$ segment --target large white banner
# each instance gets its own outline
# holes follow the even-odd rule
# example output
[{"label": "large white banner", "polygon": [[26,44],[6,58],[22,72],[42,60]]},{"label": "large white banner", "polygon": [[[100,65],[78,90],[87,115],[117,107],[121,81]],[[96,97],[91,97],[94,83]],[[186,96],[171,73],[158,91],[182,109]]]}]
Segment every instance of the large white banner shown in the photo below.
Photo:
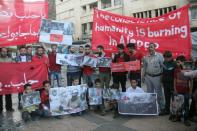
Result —
[{"label": "large white banner", "polygon": [[36,91],[31,93],[25,94],[23,94],[22,97],[21,101],[22,103],[23,108],[24,108],[35,105],[39,105],[41,102],[40,95],[39,91]]},{"label": "large white banner", "polygon": [[79,55],[67,54],[63,54],[57,53],[56,58],[56,63],[62,65],[69,65],[76,66],[80,66],[81,62],[82,64],[83,59],[83,55]]},{"label": "large white banner", "polygon": [[59,21],[54,20],[42,19],[40,31],[39,42],[42,42],[52,44],[57,44],[68,45],[72,45],[72,36],[74,28],[73,27],[73,23],[69,22],[65,22]]},{"label": "large white banner", "polygon": [[119,101],[118,102],[118,110],[120,114],[129,115],[158,115],[158,109],[157,98],[157,94],[155,93],[129,93],[125,92],[127,93],[121,93],[121,96]]},{"label": "large white banner", "polygon": [[50,109],[53,117],[54,116],[68,114],[76,113],[84,110],[87,109],[86,93],[87,89],[86,85],[80,85],[76,86],[61,87],[57,88],[51,88],[49,92],[50,102]]}]

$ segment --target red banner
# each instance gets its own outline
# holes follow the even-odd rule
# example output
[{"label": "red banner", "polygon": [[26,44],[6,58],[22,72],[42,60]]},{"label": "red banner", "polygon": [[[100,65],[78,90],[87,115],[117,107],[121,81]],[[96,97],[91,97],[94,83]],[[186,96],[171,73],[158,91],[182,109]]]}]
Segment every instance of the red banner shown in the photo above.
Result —
[{"label": "red banner", "polygon": [[0,63],[0,95],[3,94],[10,94],[14,93],[23,92],[23,88],[24,84],[28,83],[32,84],[33,89],[38,89],[42,87],[42,83],[43,81],[48,79],[48,73],[46,64],[42,63],[44,62],[34,62],[16,63]]},{"label": "red banner", "polygon": [[152,42],[158,46],[156,47],[158,51],[163,53],[164,51],[169,50],[173,52],[173,56],[175,57],[179,55],[185,55],[188,59],[190,56],[191,50],[190,31],[188,11],[189,5],[183,7],[162,16],[154,18],[145,18],[143,19],[139,18],[135,18],[113,14],[108,12],[95,9],[94,11],[92,40],[92,44],[93,50],[96,50],[96,47],[101,44],[103,45],[105,50],[111,52],[116,51],[116,46],[120,43],[126,44],[131,43],[137,43],[137,50],[139,50],[143,53],[147,52],[147,48],[149,47],[149,43]]},{"label": "red banner", "polygon": [[140,70],[140,61],[128,61],[130,62],[126,62],[112,63],[111,66],[111,71],[114,72],[120,72],[131,71],[135,71]]},{"label": "red banner", "polygon": [[39,38],[38,36],[41,20],[43,18],[47,18],[48,14],[48,2],[45,2],[45,0],[41,0],[36,2],[26,2],[28,1],[23,2],[23,0],[0,0],[0,46],[8,46],[19,45],[38,42]]}]

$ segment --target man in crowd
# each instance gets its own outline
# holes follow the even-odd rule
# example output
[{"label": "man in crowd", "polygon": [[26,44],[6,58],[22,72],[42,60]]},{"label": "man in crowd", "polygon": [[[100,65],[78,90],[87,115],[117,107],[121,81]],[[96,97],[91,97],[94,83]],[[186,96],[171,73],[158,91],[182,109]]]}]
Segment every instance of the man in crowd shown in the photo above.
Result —
[{"label": "man in crowd", "polygon": [[49,74],[51,86],[54,87],[54,83],[56,79],[57,81],[57,86],[60,87],[61,87],[61,65],[57,64],[56,63],[56,57],[57,49],[57,45],[51,45],[51,50],[49,50],[47,49],[45,45],[43,44],[44,49],[47,50],[48,50],[48,54],[49,62]]},{"label": "man in crowd", "polygon": [[49,62],[48,58],[44,53],[44,48],[41,46],[40,46],[36,48],[36,54],[33,56],[32,61],[40,61],[44,62],[47,66],[48,68],[49,66]]},{"label": "man in crowd", "polygon": [[145,83],[147,87],[147,92],[150,93],[157,93],[157,97],[159,106],[160,115],[164,114],[163,113],[164,106],[164,102],[162,88],[161,81],[161,77],[163,70],[163,63],[164,59],[162,55],[162,54],[159,53],[155,51],[156,45],[154,43],[150,43],[149,48],[149,54],[144,57],[143,59],[143,63],[142,80],[146,82]]},{"label": "man in crowd", "polygon": [[[115,83],[119,85],[119,83],[121,84],[122,92],[125,92],[126,90],[127,73],[128,72],[114,72],[112,73],[113,77],[113,83]],[[124,50],[124,46],[123,44],[119,44],[117,45],[118,51],[118,53],[114,56],[113,63],[126,62],[128,62],[130,60],[128,55],[127,55]]]},{"label": "man in crowd", "polygon": [[[93,75],[94,69],[92,67],[84,65],[83,68],[83,78],[84,82],[88,84],[89,83],[93,83],[94,79],[93,81]],[[86,45],[85,48],[85,52],[84,56],[95,57],[92,53],[91,46],[90,45]]]},{"label": "man in crowd", "polygon": [[[139,51],[136,51],[136,44],[134,43],[129,43],[127,46],[127,47],[129,51],[130,62],[131,61],[136,61],[136,60],[140,61],[141,64],[141,60],[143,56],[142,55]],[[138,71],[131,71],[130,74],[131,79],[132,78],[136,78],[138,82],[137,82],[139,87],[141,87],[141,70],[136,70]]]},{"label": "man in crowd", "polygon": [[[16,56],[15,60],[17,63],[24,62],[31,62],[32,58],[30,55],[27,55],[26,47],[25,46],[21,46],[20,48],[19,46],[19,55]],[[19,101],[18,105],[18,109],[22,109],[21,101],[21,97],[23,93],[19,93],[18,96],[18,101]]]},{"label": "man in crowd", "polygon": [[[67,86],[72,86],[72,79],[75,78],[79,78],[80,80],[80,70],[81,70],[79,66],[75,66],[69,65],[67,67]],[[75,55],[76,53],[75,47],[74,46],[70,46],[68,50],[69,50],[69,54]]]},{"label": "man in crowd", "polygon": [[[12,60],[8,55],[8,49],[4,47],[0,48],[0,62],[12,62]],[[5,94],[5,102],[6,106],[5,106],[7,111],[14,111],[14,109],[12,107],[12,98],[11,94],[7,94],[6,96]],[[3,95],[0,95],[0,115],[3,111]]]},{"label": "man in crowd", "polygon": [[[107,88],[109,88],[110,81],[111,73],[110,67],[99,67],[99,75],[101,82],[101,86]],[[102,57],[100,58],[105,57],[109,57],[111,56],[107,56],[107,55],[104,51],[104,49],[102,45],[98,45],[100,46],[97,46],[98,54],[99,52],[98,57]]]},{"label": "man in crowd", "polygon": [[28,55],[32,57],[32,46],[27,46],[26,48],[27,52],[27,56]]}]

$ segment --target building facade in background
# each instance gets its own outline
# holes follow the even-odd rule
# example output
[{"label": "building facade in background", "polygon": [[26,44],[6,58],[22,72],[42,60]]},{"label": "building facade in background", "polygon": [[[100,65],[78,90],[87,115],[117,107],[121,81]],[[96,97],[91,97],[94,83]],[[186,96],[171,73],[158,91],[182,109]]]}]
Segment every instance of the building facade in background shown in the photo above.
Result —
[{"label": "building facade in background", "polygon": [[197,0],[149,0],[151,1],[145,0],[56,0],[56,19],[58,20],[69,21],[74,23],[74,25],[75,31],[73,36],[74,40],[74,41],[81,40],[89,40],[91,41],[92,32],[93,16],[93,12],[94,8],[98,8],[99,9],[104,10],[122,15],[130,16],[138,18],[152,18],[163,15],[164,14],[183,6],[184,5],[189,3],[190,2],[192,3],[190,17],[191,15],[191,26],[192,30],[197,30],[197,5],[195,1],[197,1]]}]

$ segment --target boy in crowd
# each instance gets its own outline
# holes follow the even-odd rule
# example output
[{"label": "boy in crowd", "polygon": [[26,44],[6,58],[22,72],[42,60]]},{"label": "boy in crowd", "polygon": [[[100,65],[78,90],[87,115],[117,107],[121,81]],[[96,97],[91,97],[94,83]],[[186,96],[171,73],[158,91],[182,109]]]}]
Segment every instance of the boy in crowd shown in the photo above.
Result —
[{"label": "boy in crowd", "polygon": [[[183,111],[182,110],[184,121],[185,126],[191,126],[190,122],[188,121],[189,105],[189,97],[191,89],[190,89],[191,87],[190,78],[185,77],[183,73],[184,69],[185,71],[184,64],[185,60],[186,62],[186,58],[183,56],[178,56],[176,60],[177,62],[177,66],[174,73],[174,94],[180,94],[184,96]],[[176,120],[173,121],[180,121],[180,116],[176,116]]]},{"label": "boy in crowd", "polygon": [[[39,109],[39,106],[37,105],[31,105],[33,106],[23,107],[22,112],[22,119],[26,122],[31,119],[34,120],[35,120],[36,117],[41,115],[41,113]],[[33,92],[32,89],[31,84],[28,84],[28,83],[24,85],[24,94],[22,95],[28,94]]]},{"label": "boy in crowd", "polygon": [[[106,113],[104,104],[104,100],[102,100],[102,104],[101,105],[97,105],[93,106],[95,105],[90,105],[90,110],[91,108],[95,109],[99,109],[101,111],[101,115],[104,116]],[[95,78],[94,86],[95,88],[102,89],[101,84],[101,82],[99,78],[97,78],[96,80]],[[89,84],[90,84],[90,83],[89,82]]]},{"label": "boy in crowd", "polygon": [[131,87],[128,87],[126,91],[128,93],[144,93],[144,91],[141,87],[137,86],[138,84],[138,83],[137,79],[136,79],[132,77],[131,76],[130,81]]},{"label": "boy in crowd", "polygon": [[44,80],[46,81],[43,81],[43,84],[44,90],[42,90],[41,95],[41,109],[43,113],[43,115],[42,113],[43,117],[47,117],[51,116],[50,108],[49,97],[49,90],[51,87],[50,82],[48,80]]},{"label": "boy in crowd", "polygon": [[163,54],[164,58],[164,63],[163,61],[164,66],[162,76],[162,81],[164,89],[165,101],[165,108],[163,113],[165,114],[163,115],[168,115],[170,112],[170,101],[173,93],[174,83],[174,71],[176,66],[176,62],[173,59],[171,51],[167,51]]}]

